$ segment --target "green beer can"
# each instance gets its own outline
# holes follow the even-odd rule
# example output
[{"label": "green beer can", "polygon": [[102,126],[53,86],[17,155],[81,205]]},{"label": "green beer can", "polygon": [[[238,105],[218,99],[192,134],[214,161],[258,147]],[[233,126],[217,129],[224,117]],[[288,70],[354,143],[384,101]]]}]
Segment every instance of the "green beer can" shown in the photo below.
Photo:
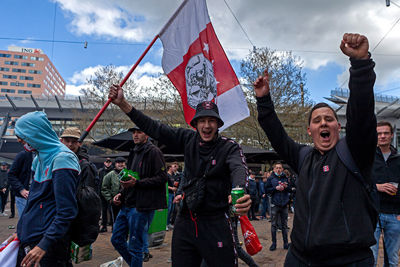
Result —
[{"label": "green beer can", "polygon": [[130,176],[131,176],[137,180],[141,179],[139,178],[139,174],[138,173],[128,169],[125,168],[119,173],[118,177],[120,181],[127,181],[131,179]]},{"label": "green beer can", "polygon": [[238,199],[244,196],[244,189],[242,188],[236,187],[238,188],[233,188],[231,192],[231,196],[233,208],[234,211],[236,211],[235,207],[234,206],[237,202]]}]

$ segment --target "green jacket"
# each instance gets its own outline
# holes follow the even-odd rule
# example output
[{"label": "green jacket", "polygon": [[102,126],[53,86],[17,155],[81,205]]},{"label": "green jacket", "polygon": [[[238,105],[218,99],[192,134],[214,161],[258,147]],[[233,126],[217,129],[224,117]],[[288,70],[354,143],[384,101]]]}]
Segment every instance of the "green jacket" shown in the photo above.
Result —
[{"label": "green jacket", "polygon": [[105,199],[109,202],[113,199],[113,197],[119,193],[120,187],[120,183],[117,172],[114,170],[108,173],[108,174],[104,176],[101,188],[101,193]]}]

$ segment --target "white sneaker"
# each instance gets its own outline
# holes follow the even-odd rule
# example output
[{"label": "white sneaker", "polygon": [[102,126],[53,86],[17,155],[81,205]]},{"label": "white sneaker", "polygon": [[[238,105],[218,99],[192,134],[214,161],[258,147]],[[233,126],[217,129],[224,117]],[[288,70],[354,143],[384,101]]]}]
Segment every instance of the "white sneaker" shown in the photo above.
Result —
[{"label": "white sneaker", "polygon": [[7,215],[4,211],[2,214],[1,212],[1,216],[8,216],[8,213]]}]

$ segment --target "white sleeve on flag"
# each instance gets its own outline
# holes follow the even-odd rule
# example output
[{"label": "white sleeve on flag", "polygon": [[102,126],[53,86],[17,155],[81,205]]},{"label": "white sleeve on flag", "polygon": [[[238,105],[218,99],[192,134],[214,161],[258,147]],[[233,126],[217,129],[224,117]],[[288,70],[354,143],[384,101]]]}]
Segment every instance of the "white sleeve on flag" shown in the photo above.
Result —
[{"label": "white sleeve on flag", "polygon": [[240,85],[238,85],[222,94],[217,97],[217,103],[219,111],[221,118],[224,122],[224,124],[220,129],[220,132],[237,122],[247,118],[250,114],[247,103]]}]

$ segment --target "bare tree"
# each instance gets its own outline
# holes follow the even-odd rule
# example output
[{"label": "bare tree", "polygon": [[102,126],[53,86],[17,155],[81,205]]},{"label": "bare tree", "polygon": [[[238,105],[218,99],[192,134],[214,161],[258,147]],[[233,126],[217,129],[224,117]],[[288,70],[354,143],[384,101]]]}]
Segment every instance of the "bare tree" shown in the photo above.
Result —
[{"label": "bare tree", "polygon": [[306,119],[308,112],[312,105],[306,86],[306,77],[302,67],[302,62],[299,57],[293,56],[291,52],[279,52],[265,48],[259,48],[252,51],[241,63],[241,75],[245,86],[243,87],[250,111],[250,117],[244,120],[228,129],[227,134],[237,139],[240,143],[248,145],[257,146],[269,149],[271,147],[265,134],[258,123],[257,118],[258,115],[256,105],[256,101],[253,89],[252,84],[264,71],[267,67],[270,80],[271,95],[276,110],[280,119],[289,135],[295,140],[302,143],[306,143],[310,141],[305,133]]},{"label": "bare tree", "polygon": [[[86,110],[83,112],[78,112],[75,116],[80,125],[81,130],[86,128],[101,108],[107,102],[109,89],[110,85],[119,83],[123,78],[123,73],[117,71],[115,65],[108,65],[103,67],[102,67],[94,73],[94,76],[89,78],[87,82],[89,86],[81,90],[80,92],[83,96],[83,105]],[[99,120],[92,129],[89,136],[94,140],[95,139],[107,137],[111,136],[129,128],[132,127],[132,123],[129,119],[117,106],[110,104]],[[136,93],[137,86],[133,80],[129,78],[123,87],[126,98],[131,102]]]}]

